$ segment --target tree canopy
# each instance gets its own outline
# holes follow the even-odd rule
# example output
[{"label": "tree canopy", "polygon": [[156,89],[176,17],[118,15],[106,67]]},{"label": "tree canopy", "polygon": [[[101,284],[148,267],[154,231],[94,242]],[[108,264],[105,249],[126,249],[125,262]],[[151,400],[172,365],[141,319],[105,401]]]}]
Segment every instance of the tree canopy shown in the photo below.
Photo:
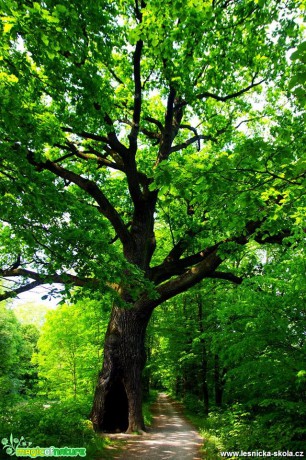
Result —
[{"label": "tree canopy", "polygon": [[[55,282],[94,289],[105,284],[116,288],[126,270],[131,278],[133,270],[128,264],[140,268],[155,285],[177,277],[154,290],[161,301],[184,290],[207,275],[239,281],[235,274],[216,270],[229,254],[235,253],[252,238],[260,242],[280,242],[284,237],[296,239],[302,234],[303,185],[305,180],[303,114],[294,108],[295,98],[290,94],[289,83],[295,71],[288,57],[298,43],[301,11],[295,1],[222,1],[152,2],[67,2],[63,1],[27,2],[9,1],[2,6],[1,137],[1,274],[5,277],[17,277],[20,285],[13,285],[1,298],[7,297],[42,283]],[[148,246],[146,260],[130,255],[137,231],[137,216],[150,208],[154,208],[156,251],[152,229],[144,231]]]}]

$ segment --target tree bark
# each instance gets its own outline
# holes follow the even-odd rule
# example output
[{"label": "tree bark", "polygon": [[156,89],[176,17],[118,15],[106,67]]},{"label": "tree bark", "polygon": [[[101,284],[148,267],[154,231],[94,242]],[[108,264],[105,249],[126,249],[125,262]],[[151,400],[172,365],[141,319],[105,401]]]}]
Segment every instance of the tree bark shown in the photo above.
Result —
[{"label": "tree bark", "polygon": [[221,407],[222,405],[224,386],[225,382],[224,377],[225,372],[223,368],[221,371],[220,367],[219,356],[215,355],[214,373],[215,383],[215,403],[217,407]]},{"label": "tree bark", "polygon": [[145,343],[145,335],[151,312],[141,312],[130,309],[125,309],[114,306],[105,339],[103,368],[99,375],[98,382],[95,393],[93,406],[91,414],[91,420],[96,431],[111,432],[127,432],[146,431],[142,412],[142,371],[146,362]]},{"label": "tree bark", "polygon": [[205,340],[203,337],[204,331],[203,320],[204,322],[203,313],[203,305],[201,295],[197,295],[198,311],[198,320],[199,330],[202,336],[200,340],[202,347],[201,371],[202,375],[202,393],[204,405],[204,412],[207,416],[209,412],[209,400],[208,377],[208,365],[207,352]]}]

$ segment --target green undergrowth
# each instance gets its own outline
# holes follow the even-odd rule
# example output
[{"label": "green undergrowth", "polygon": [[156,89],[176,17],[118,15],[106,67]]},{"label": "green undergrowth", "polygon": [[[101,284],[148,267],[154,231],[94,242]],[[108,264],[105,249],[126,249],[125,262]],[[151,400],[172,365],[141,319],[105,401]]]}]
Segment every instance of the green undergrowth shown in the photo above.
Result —
[{"label": "green undergrowth", "polygon": [[[186,416],[198,430],[203,438],[202,454],[205,460],[217,460],[223,458],[221,452],[236,452],[241,451],[248,452],[265,451],[272,452],[279,451],[284,452],[290,451],[294,452],[303,451],[303,443],[305,439],[305,429],[303,429],[304,406],[287,402],[284,407],[271,404],[267,411],[251,408],[247,408],[243,405],[236,403],[223,409],[213,409],[207,417],[202,409],[202,403],[194,398],[188,396],[184,402],[184,412]],[[237,459],[234,455],[226,458]]]},{"label": "green undergrowth", "polygon": [[[91,422],[88,420],[89,408],[87,403],[73,400],[52,402],[48,404],[38,400],[20,402],[11,407],[7,407],[0,415],[0,427],[1,439],[6,438],[9,440],[11,433],[16,440],[24,436],[24,442],[31,443],[31,447],[86,447],[86,459],[112,459],[112,454],[111,447],[116,448],[117,444],[108,438],[97,435],[93,430]],[[10,458],[1,445],[0,450],[0,458]]]},{"label": "green undergrowth", "polygon": [[[5,439],[9,440],[12,433],[12,439],[19,440],[23,437],[28,446],[30,442],[32,448],[37,446],[47,448],[52,446],[57,447],[86,447],[86,459],[93,460],[112,460],[117,451],[122,447],[120,441],[96,434],[93,430],[92,425],[88,417],[90,410],[90,402],[83,400],[77,401],[73,399],[62,401],[56,401],[46,402],[37,398],[32,400],[20,401],[13,405],[8,407],[3,407],[0,416],[0,427],[1,439]],[[155,401],[158,393],[153,391],[144,399],[143,409],[144,417],[146,426],[151,426],[153,417],[150,408]],[[11,457],[0,444],[0,458],[7,459]]]},{"label": "green undergrowth", "polygon": [[151,406],[155,403],[156,400],[158,395],[158,391],[154,390],[150,390],[150,393],[144,398],[143,405],[143,412],[145,424],[148,428],[152,425],[153,417],[151,410]]}]

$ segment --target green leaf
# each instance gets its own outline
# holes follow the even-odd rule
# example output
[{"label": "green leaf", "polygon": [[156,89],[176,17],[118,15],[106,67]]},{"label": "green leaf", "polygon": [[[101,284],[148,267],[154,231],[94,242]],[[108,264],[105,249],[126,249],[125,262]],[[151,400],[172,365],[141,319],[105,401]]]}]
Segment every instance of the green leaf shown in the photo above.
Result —
[{"label": "green leaf", "polygon": [[49,40],[47,36],[43,35],[42,34],[41,39],[46,46],[49,44]]},{"label": "green leaf", "polygon": [[3,32],[4,34],[8,34],[11,30],[15,24],[13,21],[11,22],[4,22],[3,25]]}]

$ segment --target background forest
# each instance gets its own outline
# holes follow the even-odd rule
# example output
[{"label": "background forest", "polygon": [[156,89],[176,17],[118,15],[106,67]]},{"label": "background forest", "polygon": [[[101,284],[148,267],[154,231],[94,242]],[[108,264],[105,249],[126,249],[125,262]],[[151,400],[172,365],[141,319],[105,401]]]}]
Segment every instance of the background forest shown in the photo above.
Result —
[{"label": "background forest", "polygon": [[[148,361],[144,374],[146,397],[150,390],[166,391],[184,403],[186,412],[204,436],[203,452],[208,459],[219,459],[218,452],[225,450],[303,450],[305,439],[304,421],[306,414],[305,394],[306,384],[305,357],[305,260],[300,250],[272,248],[266,253],[254,245],[252,262],[243,252],[233,263],[248,271],[251,264],[256,266],[256,272],[240,286],[233,286],[213,280],[207,285],[183,294],[174,302],[169,301],[156,311],[150,323],[146,345]],[[94,434],[88,419],[96,380],[96,371],[103,353],[102,344],[108,321],[108,299],[102,304],[94,300],[84,299],[76,303],[63,304],[51,309],[43,305],[22,304],[14,308],[9,304],[1,303],[1,433],[25,435],[26,440],[34,440],[37,445],[64,445],[87,446],[89,459],[101,455],[101,449],[107,459],[110,454],[103,450],[109,441]]]}]

